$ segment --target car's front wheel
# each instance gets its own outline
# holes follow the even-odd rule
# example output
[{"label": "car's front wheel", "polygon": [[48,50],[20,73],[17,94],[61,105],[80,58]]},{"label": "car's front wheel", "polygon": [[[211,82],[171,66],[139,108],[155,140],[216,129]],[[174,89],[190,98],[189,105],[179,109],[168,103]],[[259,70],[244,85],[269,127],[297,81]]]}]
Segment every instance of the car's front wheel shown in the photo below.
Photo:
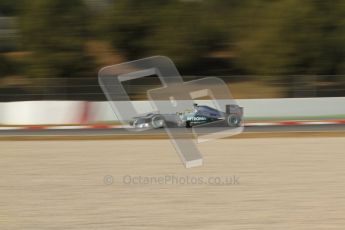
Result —
[{"label": "car's front wheel", "polygon": [[153,128],[160,128],[164,127],[165,123],[164,118],[160,115],[157,115],[153,116],[151,120],[151,124]]}]

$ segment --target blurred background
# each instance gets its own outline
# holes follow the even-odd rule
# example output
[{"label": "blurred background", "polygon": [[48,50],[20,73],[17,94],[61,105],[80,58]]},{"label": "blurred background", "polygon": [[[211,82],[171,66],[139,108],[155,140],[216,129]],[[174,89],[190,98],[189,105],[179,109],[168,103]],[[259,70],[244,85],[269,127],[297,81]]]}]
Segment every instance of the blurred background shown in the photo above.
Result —
[{"label": "blurred background", "polygon": [[[335,97],[345,95],[345,2],[341,0],[326,1],[318,0],[302,1],[290,0],[156,0],[0,0],[0,101],[59,100],[104,101],[105,97],[98,85],[97,71],[104,66],[155,55],[169,56],[175,63],[186,80],[196,79],[205,76],[219,76],[228,83],[235,98]],[[128,86],[129,91],[138,100],[142,99],[146,89],[154,87],[157,83],[140,82]]]}]

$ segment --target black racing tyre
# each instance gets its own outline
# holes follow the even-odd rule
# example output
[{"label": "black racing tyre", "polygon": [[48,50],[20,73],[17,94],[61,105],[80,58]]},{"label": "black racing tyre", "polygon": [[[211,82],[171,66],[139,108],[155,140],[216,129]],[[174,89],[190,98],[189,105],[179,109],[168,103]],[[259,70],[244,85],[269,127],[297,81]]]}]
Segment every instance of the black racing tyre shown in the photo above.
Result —
[{"label": "black racing tyre", "polygon": [[163,128],[165,124],[165,122],[163,116],[159,115],[154,115],[156,116],[153,116],[151,120],[151,124],[153,128]]},{"label": "black racing tyre", "polygon": [[241,124],[241,117],[235,114],[232,114],[228,116],[226,120],[227,124],[228,125],[232,127],[239,127]]}]

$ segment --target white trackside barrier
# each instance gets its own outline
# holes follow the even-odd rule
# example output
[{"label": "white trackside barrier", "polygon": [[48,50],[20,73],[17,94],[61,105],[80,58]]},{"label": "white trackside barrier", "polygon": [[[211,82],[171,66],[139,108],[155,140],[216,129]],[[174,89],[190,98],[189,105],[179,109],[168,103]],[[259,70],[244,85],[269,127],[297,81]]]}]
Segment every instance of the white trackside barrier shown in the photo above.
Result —
[{"label": "white trackside barrier", "polygon": [[0,103],[0,124],[5,125],[16,125],[39,124],[67,124],[80,123],[81,116],[83,103],[74,101],[27,101],[23,102],[14,102]]},{"label": "white trackside barrier", "polygon": [[[116,121],[117,119],[108,102],[94,102],[72,101],[28,101],[24,102],[14,102],[0,103],[0,125],[20,125],[57,124],[72,124],[89,123],[111,121]],[[242,99],[236,100],[238,104],[244,108],[245,118],[271,118],[318,117],[323,117],[341,115],[345,115],[345,97],[336,97],[332,98],[298,98],[276,99]],[[134,101],[135,108],[142,114],[154,111],[154,108],[150,102],[146,101]],[[212,101],[196,101],[196,103],[213,106]],[[225,110],[225,108],[220,109]]]}]

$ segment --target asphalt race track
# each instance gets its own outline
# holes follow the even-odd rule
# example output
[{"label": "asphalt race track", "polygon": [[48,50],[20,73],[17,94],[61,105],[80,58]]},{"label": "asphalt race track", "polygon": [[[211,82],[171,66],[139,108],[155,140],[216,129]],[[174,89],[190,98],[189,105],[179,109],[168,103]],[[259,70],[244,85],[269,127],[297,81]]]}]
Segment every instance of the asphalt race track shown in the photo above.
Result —
[{"label": "asphalt race track", "polygon": [[[165,129],[158,129],[146,131],[138,132],[129,131],[123,128],[105,129],[100,128],[98,129],[39,129],[27,130],[23,129],[17,130],[0,130],[0,137],[9,136],[99,136],[108,135],[117,136],[121,136],[142,135],[140,136],[160,135],[165,133]],[[299,125],[277,126],[249,126],[244,128],[244,133],[285,133],[294,132],[298,133],[309,132],[345,132],[345,124],[325,124],[321,125]],[[212,133],[212,128],[203,128],[200,132],[205,134]],[[179,128],[174,129],[177,133],[183,130]]]}]

